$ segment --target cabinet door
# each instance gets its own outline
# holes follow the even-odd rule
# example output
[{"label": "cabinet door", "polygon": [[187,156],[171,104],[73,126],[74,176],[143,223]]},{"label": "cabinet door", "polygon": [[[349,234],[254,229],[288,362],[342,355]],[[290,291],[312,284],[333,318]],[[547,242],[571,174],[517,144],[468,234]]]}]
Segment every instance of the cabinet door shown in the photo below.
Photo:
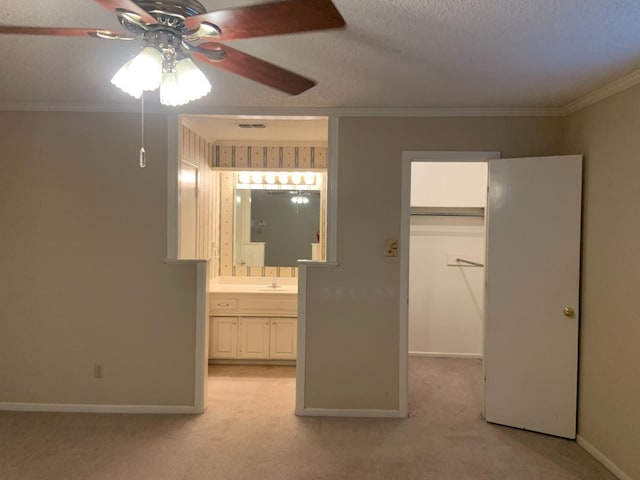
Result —
[{"label": "cabinet door", "polygon": [[269,359],[269,341],[270,332],[269,327],[270,323],[268,318],[250,317],[240,318],[239,329],[239,358],[250,359]]},{"label": "cabinet door", "polygon": [[211,317],[210,335],[209,358],[219,358],[230,359],[237,358],[238,354],[238,321],[237,317]]},{"label": "cabinet door", "polygon": [[297,337],[297,318],[271,318],[270,359],[296,359],[297,347],[296,349]]}]

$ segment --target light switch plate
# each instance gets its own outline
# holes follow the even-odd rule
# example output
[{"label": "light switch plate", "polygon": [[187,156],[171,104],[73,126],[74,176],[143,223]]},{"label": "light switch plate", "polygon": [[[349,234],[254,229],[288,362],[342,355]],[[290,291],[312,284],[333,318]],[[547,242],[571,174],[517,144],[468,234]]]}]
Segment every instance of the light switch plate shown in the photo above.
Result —
[{"label": "light switch plate", "polygon": [[397,257],[398,255],[398,240],[394,239],[386,239],[385,242],[385,256],[390,257]]}]

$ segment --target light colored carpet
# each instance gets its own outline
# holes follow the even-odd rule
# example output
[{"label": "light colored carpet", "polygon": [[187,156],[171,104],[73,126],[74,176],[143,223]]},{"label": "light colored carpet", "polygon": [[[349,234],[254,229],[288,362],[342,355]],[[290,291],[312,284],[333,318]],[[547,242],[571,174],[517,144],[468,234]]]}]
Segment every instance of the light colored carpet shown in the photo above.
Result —
[{"label": "light colored carpet", "polygon": [[294,415],[295,367],[211,366],[209,380],[209,411],[204,415],[192,416],[13,413],[0,412],[0,480],[61,479],[173,480],[178,479],[262,480],[395,479],[445,480],[474,479],[558,480],[563,479],[615,479],[601,465],[574,442],[485,423],[480,416],[481,363],[474,360],[411,358],[410,363],[410,418],[398,420],[318,418],[299,418]]}]

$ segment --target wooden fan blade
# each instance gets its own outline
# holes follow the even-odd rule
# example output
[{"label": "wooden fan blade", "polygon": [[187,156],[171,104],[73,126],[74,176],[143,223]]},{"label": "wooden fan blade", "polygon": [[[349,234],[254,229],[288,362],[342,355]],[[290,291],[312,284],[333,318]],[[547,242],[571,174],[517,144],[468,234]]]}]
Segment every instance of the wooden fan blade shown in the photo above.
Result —
[{"label": "wooden fan blade", "polygon": [[288,0],[276,2],[215,11],[190,17],[185,20],[186,27],[195,30],[202,22],[211,23],[220,28],[222,34],[216,39],[220,41],[291,33],[327,29],[341,28],[346,25],[343,18],[331,0]]},{"label": "wooden fan blade", "polygon": [[150,14],[141,8],[130,0],[94,0],[100,4],[104,7],[116,13],[120,10],[123,10],[131,12],[139,16],[145,23],[150,24],[156,24],[157,22],[155,18]]},{"label": "wooden fan blade", "polygon": [[0,26],[0,34],[17,34],[36,35],[59,36],[73,36],[80,37],[85,36],[97,38],[131,38],[126,34],[105,30],[78,28],[37,27],[17,26]]},{"label": "wooden fan blade", "polygon": [[[297,95],[313,87],[317,83],[311,80],[272,64],[222,44],[211,42],[200,45],[194,49],[194,56],[199,60],[210,64],[216,67],[253,80],[292,95]],[[220,50],[225,51],[226,57],[223,61],[213,60],[207,56],[207,50],[215,51]]]}]

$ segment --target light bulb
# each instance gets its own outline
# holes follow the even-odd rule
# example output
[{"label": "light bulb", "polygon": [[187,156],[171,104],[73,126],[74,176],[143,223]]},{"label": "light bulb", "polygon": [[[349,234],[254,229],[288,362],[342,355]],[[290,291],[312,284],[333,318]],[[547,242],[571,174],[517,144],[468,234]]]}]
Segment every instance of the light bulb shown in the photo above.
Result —
[{"label": "light bulb", "polygon": [[175,71],[177,82],[184,98],[186,103],[190,101],[198,99],[208,94],[211,90],[211,84],[202,72],[196,65],[191,58],[185,57],[177,63]]},{"label": "light bulb", "polygon": [[288,174],[284,173],[282,173],[278,175],[278,182],[283,185],[289,184],[288,183]]},{"label": "light bulb", "polygon": [[300,184],[302,179],[302,175],[299,173],[293,173],[291,176],[292,183],[297,185]]},{"label": "light bulb", "polygon": [[276,180],[276,178],[274,174],[272,173],[268,173],[266,174],[265,174],[264,178],[267,184],[275,184]]},{"label": "light bulb", "polygon": [[111,80],[111,83],[127,93],[137,98],[141,95],[142,91],[149,91],[157,89],[160,85],[162,74],[162,53],[153,47],[147,45],[138,55],[121,67]]},{"label": "light bulb", "polygon": [[304,181],[306,185],[312,185],[316,183],[316,178],[314,173],[312,172],[306,172],[304,175]]},{"label": "light bulb", "polygon": [[308,197],[298,194],[291,198],[291,202],[298,205],[303,204],[308,204],[310,201]]},{"label": "light bulb", "polygon": [[253,183],[257,184],[261,184],[263,183],[262,179],[262,175],[259,173],[255,173],[251,176]]},{"label": "light bulb", "polygon": [[245,172],[241,172],[239,175],[239,179],[240,183],[247,184],[248,184],[251,182],[251,178],[249,173]]},{"label": "light bulb", "polygon": [[184,171],[179,174],[179,181],[184,184],[195,184],[197,183],[197,179],[196,174],[195,172]]}]

